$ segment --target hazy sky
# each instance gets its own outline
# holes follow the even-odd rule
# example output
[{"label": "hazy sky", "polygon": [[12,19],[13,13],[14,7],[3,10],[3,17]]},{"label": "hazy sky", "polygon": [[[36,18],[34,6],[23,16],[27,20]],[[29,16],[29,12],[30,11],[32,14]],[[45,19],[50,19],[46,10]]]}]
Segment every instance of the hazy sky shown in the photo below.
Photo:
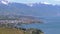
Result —
[{"label": "hazy sky", "polygon": [[45,3],[56,4],[60,4],[60,0],[9,0],[13,2],[25,3],[37,3],[35,2],[39,3],[40,2]]}]

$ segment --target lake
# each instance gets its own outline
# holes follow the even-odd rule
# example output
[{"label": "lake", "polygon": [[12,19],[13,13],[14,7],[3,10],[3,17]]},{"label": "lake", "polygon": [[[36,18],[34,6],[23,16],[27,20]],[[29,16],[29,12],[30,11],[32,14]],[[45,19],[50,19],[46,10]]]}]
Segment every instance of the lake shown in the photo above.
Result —
[{"label": "lake", "polygon": [[41,29],[44,33],[45,34],[60,34],[60,18],[47,18],[43,20],[47,21],[43,24],[24,24],[20,27],[27,28],[34,28]]}]

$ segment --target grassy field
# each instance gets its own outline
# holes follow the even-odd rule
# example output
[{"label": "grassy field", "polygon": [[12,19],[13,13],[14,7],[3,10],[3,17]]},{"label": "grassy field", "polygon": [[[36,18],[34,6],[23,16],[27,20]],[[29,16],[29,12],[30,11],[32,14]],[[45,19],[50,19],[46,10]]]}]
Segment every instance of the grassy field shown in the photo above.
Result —
[{"label": "grassy field", "polygon": [[0,34],[23,34],[25,33],[21,30],[19,30],[11,28],[0,28]]}]

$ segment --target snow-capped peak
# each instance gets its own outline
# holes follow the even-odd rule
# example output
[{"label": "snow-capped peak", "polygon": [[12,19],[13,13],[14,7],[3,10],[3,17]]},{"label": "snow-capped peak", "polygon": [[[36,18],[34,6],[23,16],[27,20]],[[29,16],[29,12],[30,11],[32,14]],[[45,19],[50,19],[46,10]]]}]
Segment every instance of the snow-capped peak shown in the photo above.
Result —
[{"label": "snow-capped peak", "polygon": [[55,6],[57,4],[48,3],[50,2],[39,2],[42,4],[51,5]]},{"label": "snow-capped peak", "polygon": [[27,5],[31,7],[32,7],[34,3],[28,3]]},{"label": "snow-capped peak", "polygon": [[48,4],[48,5],[52,3],[44,2],[39,2],[42,4]]},{"label": "snow-capped peak", "polygon": [[28,3],[27,5],[31,7],[35,5],[43,4],[47,5],[51,5],[55,6],[57,4],[48,3],[50,2],[42,2],[38,3]]},{"label": "snow-capped peak", "polygon": [[6,5],[10,4],[9,3],[9,1],[5,0],[1,0],[0,2]]}]

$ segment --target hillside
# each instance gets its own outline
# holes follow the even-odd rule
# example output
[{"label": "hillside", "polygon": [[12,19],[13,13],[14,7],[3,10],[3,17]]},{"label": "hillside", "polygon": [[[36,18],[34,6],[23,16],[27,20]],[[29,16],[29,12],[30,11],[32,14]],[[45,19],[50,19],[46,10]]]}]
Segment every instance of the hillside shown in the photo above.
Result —
[{"label": "hillside", "polygon": [[23,30],[20,30],[8,28],[0,28],[0,34],[24,34]]},{"label": "hillside", "polygon": [[7,28],[0,28],[0,34],[23,34],[22,30],[13,29]]},{"label": "hillside", "polygon": [[24,29],[20,29],[10,28],[0,28],[0,34],[38,34],[36,33],[40,34],[44,34],[41,30],[35,29],[26,29],[28,30]]}]

